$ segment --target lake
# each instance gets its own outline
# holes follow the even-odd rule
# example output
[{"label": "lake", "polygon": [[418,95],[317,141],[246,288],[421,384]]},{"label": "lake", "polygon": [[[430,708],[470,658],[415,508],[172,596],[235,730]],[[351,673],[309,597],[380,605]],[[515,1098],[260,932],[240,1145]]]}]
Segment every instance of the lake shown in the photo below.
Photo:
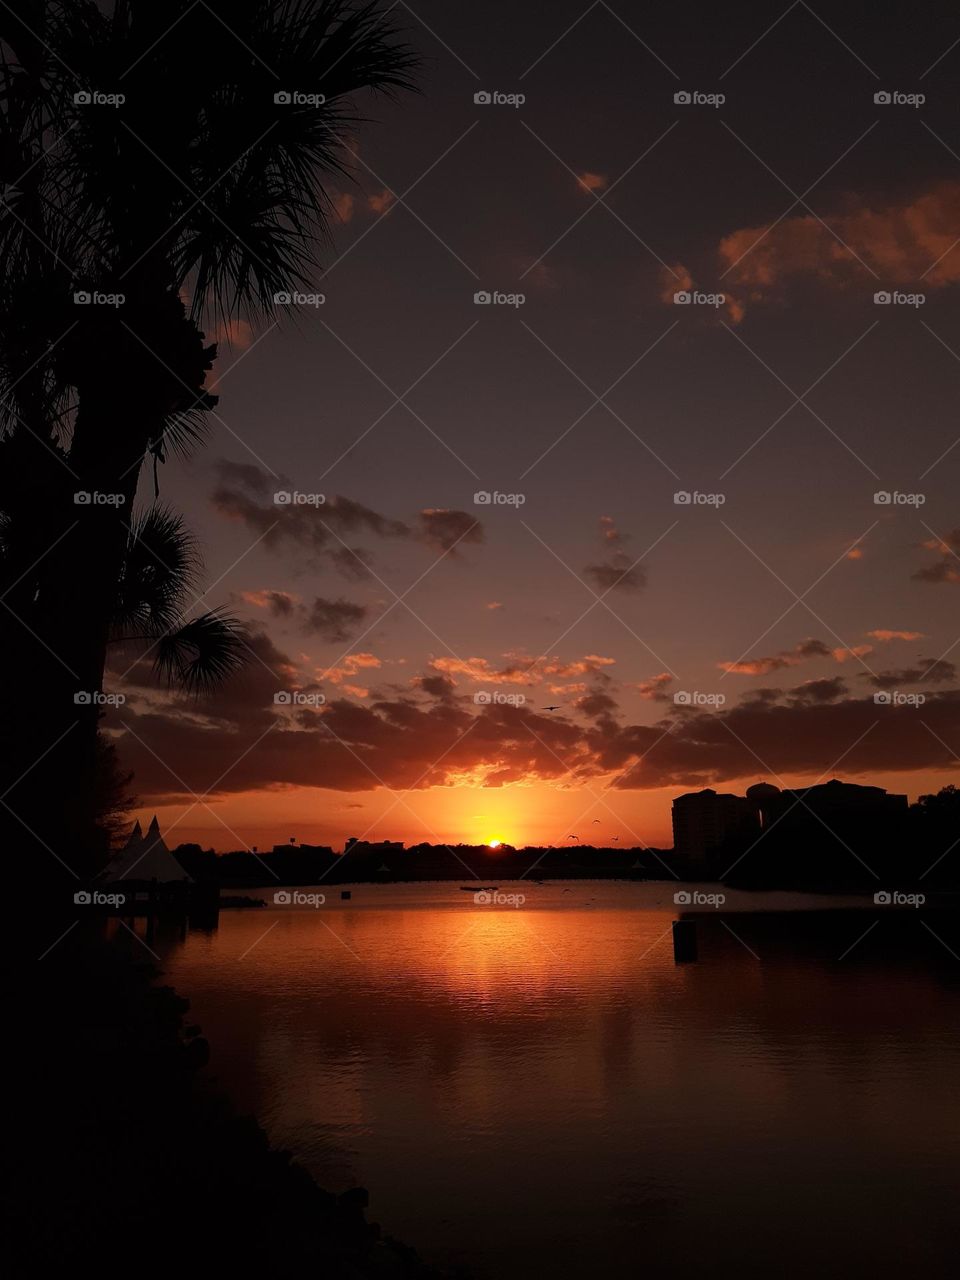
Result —
[{"label": "lake", "polygon": [[772,914],[771,909],[819,905],[787,894],[727,894],[727,903],[698,913],[698,962],[676,964],[671,943],[675,885],[585,883],[501,884],[500,892],[526,895],[522,905],[478,903],[455,885],[356,886],[345,903],[338,887],[318,886],[324,905],[221,912],[219,929],[154,940],[168,981],[187,997],[212,1046],[212,1068],[241,1108],[256,1114],[276,1144],[290,1148],[328,1190],[363,1184],[371,1193],[370,1217],[432,1262],[464,1266],[478,1280],[527,1280],[531,1275],[699,1277],[714,1267],[745,1276],[951,1275],[960,1147],[959,945],[940,913],[873,907]]}]

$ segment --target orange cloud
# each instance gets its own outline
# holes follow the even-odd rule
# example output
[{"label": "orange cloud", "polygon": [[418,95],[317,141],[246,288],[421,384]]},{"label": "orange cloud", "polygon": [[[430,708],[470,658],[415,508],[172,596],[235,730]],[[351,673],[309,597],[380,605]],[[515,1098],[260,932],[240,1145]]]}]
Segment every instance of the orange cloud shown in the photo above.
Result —
[{"label": "orange cloud", "polygon": [[578,183],[586,192],[593,192],[604,189],[608,183],[608,176],[593,172],[587,171],[577,176]]},{"label": "orange cloud", "polygon": [[345,224],[349,223],[353,217],[355,209],[355,196],[350,193],[341,193],[334,190],[330,192],[331,202],[335,213],[340,221]]},{"label": "orange cloud", "polygon": [[960,181],[945,181],[907,200],[867,203],[851,196],[844,209],[825,214],[823,223],[811,214],[786,218],[772,227],[743,227],[722,238],[717,252],[732,281],[753,289],[758,300],[793,276],[808,275],[838,286],[863,275],[864,262],[886,283],[934,288],[960,282],[960,253],[954,252],[960,226]]},{"label": "orange cloud", "polygon": [[924,633],[916,631],[878,629],[866,633],[872,638],[882,642],[888,642],[893,640],[914,641],[924,637]]},{"label": "orange cloud", "polygon": [[381,193],[372,195],[368,197],[368,206],[374,212],[380,214],[386,213],[394,202],[396,198],[391,191],[384,189]]}]

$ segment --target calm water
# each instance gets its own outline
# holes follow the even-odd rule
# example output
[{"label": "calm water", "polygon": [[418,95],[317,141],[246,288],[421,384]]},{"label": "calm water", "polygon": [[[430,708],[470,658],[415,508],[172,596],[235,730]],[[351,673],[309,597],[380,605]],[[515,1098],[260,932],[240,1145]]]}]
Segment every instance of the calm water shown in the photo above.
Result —
[{"label": "calm water", "polygon": [[921,912],[883,916],[882,910],[799,917],[725,914],[731,906],[770,904],[771,895],[749,895],[701,918],[699,961],[678,967],[671,948],[672,888],[665,885],[519,885],[528,901],[520,908],[480,906],[455,886],[359,886],[348,904],[329,886],[323,908],[223,912],[218,932],[157,941],[168,980],[187,996],[214,1050],[212,1069],[247,1108],[331,1190],[362,1184],[372,1191],[371,1217],[433,1261],[464,1264],[478,1280],[532,1276],[696,1276],[718,1265],[744,1276],[954,1274],[955,1187],[960,1158],[960,962],[921,925]]}]

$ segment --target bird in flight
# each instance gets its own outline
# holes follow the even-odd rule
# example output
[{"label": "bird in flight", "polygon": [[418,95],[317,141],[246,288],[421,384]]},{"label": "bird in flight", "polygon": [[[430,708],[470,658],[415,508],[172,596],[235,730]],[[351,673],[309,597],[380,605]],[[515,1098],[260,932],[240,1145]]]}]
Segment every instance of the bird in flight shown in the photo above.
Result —
[{"label": "bird in flight", "polygon": [[600,823],[601,820],[597,819],[595,819],[594,818],[593,823],[597,824]]},{"label": "bird in flight", "polygon": [[560,709],[559,705],[550,705],[543,708],[547,711],[555,711]]},{"label": "bird in flight", "polygon": [[566,838],[573,840],[579,841],[579,837],[575,835],[570,835]]},{"label": "bird in flight", "polygon": [[619,836],[615,836],[611,838],[614,841],[619,841],[620,837]]}]

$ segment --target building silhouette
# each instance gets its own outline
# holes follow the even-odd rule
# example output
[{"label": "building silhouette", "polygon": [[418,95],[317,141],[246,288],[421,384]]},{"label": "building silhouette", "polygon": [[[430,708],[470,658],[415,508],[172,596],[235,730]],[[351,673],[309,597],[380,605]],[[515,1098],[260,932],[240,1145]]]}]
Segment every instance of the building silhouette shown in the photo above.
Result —
[{"label": "building silhouette", "polygon": [[742,877],[775,882],[834,881],[857,874],[857,866],[872,865],[904,836],[909,809],[907,796],[889,793],[881,787],[850,784],[836,779],[805,788],[781,789],[763,781],[748,788],[744,796],[718,793],[711,789],[681,795],[672,802],[675,854],[685,873],[724,877],[735,863]]}]

